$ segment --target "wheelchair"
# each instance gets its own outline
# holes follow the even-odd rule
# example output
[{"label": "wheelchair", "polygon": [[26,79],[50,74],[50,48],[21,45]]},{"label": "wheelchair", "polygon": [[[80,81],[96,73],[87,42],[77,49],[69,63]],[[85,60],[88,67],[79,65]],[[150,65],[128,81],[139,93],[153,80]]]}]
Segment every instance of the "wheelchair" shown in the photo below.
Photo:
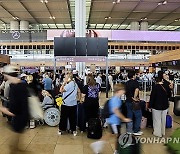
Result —
[{"label": "wheelchair", "polygon": [[57,109],[56,105],[52,104],[45,104],[47,105],[43,106],[44,112],[44,122],[49,126],[53,127],[57,126],[60,122],[60,111],[61,110]]}]

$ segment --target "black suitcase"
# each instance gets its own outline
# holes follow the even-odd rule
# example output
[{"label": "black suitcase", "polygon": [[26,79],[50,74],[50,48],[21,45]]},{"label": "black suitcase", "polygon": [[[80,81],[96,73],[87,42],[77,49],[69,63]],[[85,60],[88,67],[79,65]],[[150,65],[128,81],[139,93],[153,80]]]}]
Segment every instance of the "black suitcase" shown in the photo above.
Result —
[{"label": "black suitcase", "polygon": [[147,127],[152,128],[153,128],[153,121],[152,116],[152,112],[148,111],[146,111],[146,116],[145,116],[147,119]]},{"label": "black suitcase", "polygon": [[100,119],[98,118],[92,118],[94,119],[90,119],[88,123],[87,136],[88,138],[95,139],[100,139],[102,136],[102,124]]},{"label": "black suitcase", "polygon": [[176,116],[180,116],[180,96],[176,96],[174,100],[174,107],[173,111]]},{"label": "black suitcase", "polygon": [[79,128],[79,130],[84,132],[86,128],[85,116],[84,109],[84,105],[80,103],[79,103],[77,107],[77,125]]}]

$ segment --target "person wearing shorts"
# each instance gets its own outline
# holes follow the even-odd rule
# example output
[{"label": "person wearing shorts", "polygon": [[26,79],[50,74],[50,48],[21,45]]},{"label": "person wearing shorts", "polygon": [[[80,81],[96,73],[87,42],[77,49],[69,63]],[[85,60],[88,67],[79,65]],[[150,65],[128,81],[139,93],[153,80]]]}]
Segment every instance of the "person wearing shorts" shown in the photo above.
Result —
[{"label": "person wearing shorts", "polygon": [[95,153],[101,153],[106,142],[110,138],[114,138],[115,144],[115,149],[114,154],[118,154],[118,147],[119,145],[118,140],[120,133],[121,120],[125,122],[130,122],[131,120],[127,118],[122,114],[120,110],[122,103],[121,99],[119,98],[125,93],[125,89],[124,85],[119,83],[114,86],[114,95],[109,101],[109,110],[110,114],[109,118],[106,119],[107,122],[109,127],[109,132],[111,133],[108,133],[102,137],[100,141],[95,142],[90,145],[90,146],[94,152]]}]

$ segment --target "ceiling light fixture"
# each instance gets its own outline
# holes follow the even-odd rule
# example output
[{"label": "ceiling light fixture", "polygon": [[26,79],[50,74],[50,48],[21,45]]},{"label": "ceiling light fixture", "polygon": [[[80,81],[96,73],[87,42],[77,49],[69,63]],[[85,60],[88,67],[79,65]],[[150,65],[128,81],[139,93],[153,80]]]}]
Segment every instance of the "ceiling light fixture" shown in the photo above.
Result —
[{"label": "ceiling light fixture", "polygon": [[105,20],[113,18],[110,16],[109,17],[105,17]]},{"label": "ceiling light fixture", "polygon": [[142,18],[141,17],[141,21],[149,19],[146,17]]},{"label": "ceiling light fixture", "polygon": [[162,5],[166,5],[167,3],[167,1],[166,0],[161,2],[160,3],[159,1],[158,6]]},{"label": "ceiling light fixture", "polygon": [[175,19],[175,23],[176,22],[180,21],[180,19]]},{"label": "ceiling light fixture", "polygon": [[117,4],[121,2],[121,0],[114,0],[113,3],[113,4]]},{"label": "ceiling light fixture", "polygon": [[55,17],[53,16],[48,17],[51,19],[55,19]]},{"label": "ceiling light fixture", "polygon": [[15,17],[13,16],[12,18],[16,20],[20,19],[17,17]]},{"label": "ceiling light fixture", "polygon": [[48,0],[40,0],[41,3],[48,3]]}]

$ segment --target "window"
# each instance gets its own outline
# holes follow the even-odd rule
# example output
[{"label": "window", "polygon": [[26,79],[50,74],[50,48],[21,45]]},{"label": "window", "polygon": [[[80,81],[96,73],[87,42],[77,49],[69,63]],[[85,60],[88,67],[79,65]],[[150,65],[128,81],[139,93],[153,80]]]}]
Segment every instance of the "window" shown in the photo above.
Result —
[{"label": "window", "polygon": [[121,44],[120,49],[123,49],[123,46]]},{"label": "window", "polygon": [[11,46],[12,49],[15,49],[15,46]]},{"label": "window", "polygon": [[50,45],[50,49],[54,49],[54,46],[52,45]]},{"label": "window", "polygon": [[20,49],[23,49],[23,45],[20,45]]},{"label": "window", "polygon": [[42,45],[42,49],[45,49],[45,45]]},{"label": "window", "polygon": [[19,49],[19,45],[16,45],[16,49]]},{"label": "window", "polygon": [[32,45],[29,45],[29,49],[32,49]]},{"label": "window", "polygon": [[118,45],[117,46],[116,44],[115,49],[118,49]]},{"label": "window", "polygon": [[33,45],[33,49],[36,49],[36,45]]},{"label": "window", "polygon": [[28,49],[28,46],[26,45],[25,44],[24,49]]}]

